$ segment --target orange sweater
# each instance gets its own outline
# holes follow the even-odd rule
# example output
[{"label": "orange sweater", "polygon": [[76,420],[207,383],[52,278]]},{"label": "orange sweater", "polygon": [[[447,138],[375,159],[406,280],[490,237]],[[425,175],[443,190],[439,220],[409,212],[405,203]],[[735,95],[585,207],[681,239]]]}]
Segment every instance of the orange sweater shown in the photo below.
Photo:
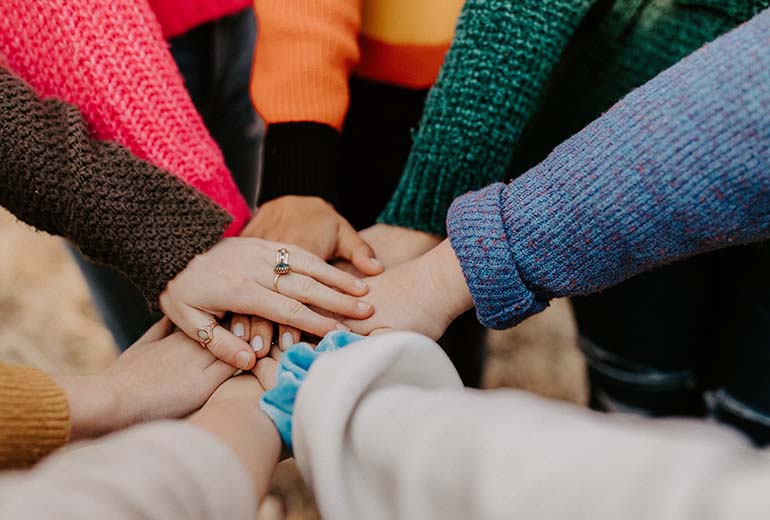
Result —
[{"label": "orange sweater", "polygon": [[454,27],[464,0],[255,0],[255,9],[259,23],[259,34],[253,70],[252,95],[255,106],[267,123],[308,121],[326,124],[340,131],[347,111],[349,99],[348,81],[351,74],[367,79],[413,89],[427,89],[434,83],[453,35]]},{"label": "orange sweater", "polygon": [[0,363],[0,469],[19,468],[31,465],[67,442],[70,431],[69,408],[66,396],[51,378],[38,370],[29,367],[10,365]]}]

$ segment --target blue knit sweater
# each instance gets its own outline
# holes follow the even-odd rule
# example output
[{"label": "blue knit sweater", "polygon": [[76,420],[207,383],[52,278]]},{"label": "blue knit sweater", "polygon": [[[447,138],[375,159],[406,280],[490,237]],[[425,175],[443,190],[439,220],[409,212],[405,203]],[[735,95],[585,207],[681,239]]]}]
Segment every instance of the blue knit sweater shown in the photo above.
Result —
[{"label": "blue knit sweater", "polygon": [[591,293],[665,263],[711,250],[770,237],[770,10],[766,10],[744,25],[713,42],[628,95],[603,116],[555,149],[544,161],[508,185],[498,183],[458,198],[452,205],[447,219],[449,239],[462,265],[481,323],[494,328],[506,328],[545,308],[551,298]]}]

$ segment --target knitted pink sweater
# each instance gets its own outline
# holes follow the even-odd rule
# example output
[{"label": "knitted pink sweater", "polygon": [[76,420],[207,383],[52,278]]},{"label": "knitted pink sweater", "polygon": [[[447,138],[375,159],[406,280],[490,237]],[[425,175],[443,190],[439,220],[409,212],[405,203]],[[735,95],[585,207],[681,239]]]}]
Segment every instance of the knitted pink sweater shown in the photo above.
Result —
[{"label": "knitted pink sweater", "polygon": [[163,36],[167,38],[179,35],[200,24],[217,19],[223,16],[232,14],[245,9],[251,5],[252,0],[149,0],[149,4],[155,13],[162,28]]},{"label": "knitted pink sweater", "polygon": [[208,196],[235,217],[226,234],[235,235],[250,217],[250,210],[238,190],[225,164],[220,150],[209,134],[191,101],[161,33],[161,29],[146,0],[1,0],[0,5],[0,53],[5,55],[8,66],[34,87],[40,95],[58,98],[77,106],[83,114],[96,138],[116,141],[124,145],[136,155],[172,173]]}]

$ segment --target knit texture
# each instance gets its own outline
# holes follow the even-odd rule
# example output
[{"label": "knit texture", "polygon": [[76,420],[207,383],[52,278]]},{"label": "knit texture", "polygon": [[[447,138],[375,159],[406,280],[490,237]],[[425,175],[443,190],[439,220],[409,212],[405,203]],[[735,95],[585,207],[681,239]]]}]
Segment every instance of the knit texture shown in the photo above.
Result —
[{"label": "knit texture", "polygon": [[75,108],[57,100],[40,101],[28,86],[4,69],[0,69],[0,203],[23,221],[37,228],[70,239],[89,259],[115,267],[142,290],[153,309],[157,309],[158,297],[168,283],[194,256],[207,250],[220,240],[231,217],[209,199],[171,175],[136,158],[117,144],[89,139],[84,120]]},{"label": "knit texture", "polygon": [[36,369],[29,367],[0,364],[0,469],[21,468],[31,465],[66,443],[70,432],[69,409],[66,395],[48,376]]},{"label": "knit texture", "polygon": [[428,97],[424,114],[402,179],[396,192],[380,218],[382,222],[409,227],[444,236],[446,211],[453,198],[471,189],[478,189],[494,181],[503,179],[513,146],[536,105],[544,85],[567,43],[593,3],[589,0],[467,0],[456,28],[456,36],[437,81]]},{"label": "knit texture", "polygon": [[631,90],[770,4],[765,0],[699,1],[641,0],[587,1],[577,2],[561,0],[510,2],[499,0],[468,0],[458,25],[456,39],[447,57],[443,71],[428,100],[401,183],[379,221],[409,227],[441,235],[445,233],[445,214],[452,200],[463,193],[506,178],[509,173],[519,174],[543,159],[557,144],[575,133]]},{"label": "knit texture", "polygon": [[227,235],[237,234],[249,218],[250,211],[230,175],[220,151],[206,129],[186,91],[181,77],[162,37],[160,27],[146,1],[122,0],[3,0],[0,4],[0,53],[5,54],[10,68],[31,84],[38,93],[46,97],[57,97],[78,107],[89,125],[89,130],[97,139],[117,141],[136,155],[173,174],[207,195],[234,216]]},{"label": "knit texture", "polygon": [[161,26],[164,38],[169,38],[180,35],[201,24],[219,19],[245,9],[251,6],[252,0],[148,0],[149,4],[156,16]]},{"label": "knit texture", "polygon": [[746,24],[692,55],[623,99],[606,114],[554,150],[546,160],[509,185],[497,184],[459,198],[451,207],[448,222],[449,239],[461,263],[480,318],[487,327],[507,328],[543,308],[550,298],[591,293],[656,266],[702,252],[770,237],[770,125],[770,112],[770,9]]}]

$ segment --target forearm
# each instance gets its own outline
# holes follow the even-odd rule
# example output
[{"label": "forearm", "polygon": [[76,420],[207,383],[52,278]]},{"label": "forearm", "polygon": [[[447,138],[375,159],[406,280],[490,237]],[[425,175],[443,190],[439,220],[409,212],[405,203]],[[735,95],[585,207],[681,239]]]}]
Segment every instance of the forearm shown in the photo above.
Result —
[{"label": "forearm", "polygon": [[609,112],[557,148],[545,161],[506,187],[500,184],[458,199],[452,207],[448,221],[450,239],[460,261],[482,320],[487,326],[507,327],[544,308],[550,298],[590,293],[667,262],[715,249],[770,237],[770,176],[770,134],[767,123],[770,94],[770,58],[765,50],[770,43],[770,11],[766,11],[752,21],[701,50],[626,97]]},{"label": "forearm", "polygon": [[[0,53],[5,54],[9,66],[33,87],[38,94],[72,103],[82,112],[90,133],[97,139],[120,143],[137,156],[169,172],[206,195],[230,213],[233,218],[227,234],[236,234],[249,218],[250,211],[229,173],[220,150],[206,129],[189,96],[157,23],[146,1],[120,0],[6,0],[0,3]],[[89,59],[81,59],[85,52]]]},{"label": "forearm", "polygon": [[439,77],[429,95],[405,170],[397,190],[380,218],[382,222],[446,236],[445,217],[452,200],[463,193],[504,179],[515,145],[537,104],[542,90],[563,50],[593,2],[588,0],[530,0],[513,2],[505,0],[467,0],[457,25],[455,39],[447,55]]},{"label": "forearm", "polygon": [[55,382],[45,374],[31,367],[0,364],[0,469],[18,468],[30,466],[67,442],[70,432],[70,417],[67,396]]},{"label": "forearm", "polygon": [[67,238],[91,259],[115,267],[141,288],[151,305],[157,305],[157,298],[171,279],[195,256],[207,250],[220,240],[231,217],[210,200],[168,173],[138,159],[114,143],[95,141],[89,137],[87,126],[76,108],[56,100],[41,101],[21,80],[4,69],[0,69],[0,204],[25,222],[41,230]]},{"label": "forearm", "polygon": [[0,498],[4,516],[34,520],[54,517],[75,518],[85,516],[118,520],[141,518],[229,519],[256,518],[258,501],[249,475],[235,453],[215,436],[195,426],[176,421],[172,422],[158,422],[129,429],[98,441],[79,445],[77,449],[55,455],[29,472],[11,475],[0,480]]},{"label": "forearm", "polygon": [[261,500],[268,492],[275,467],[279,460],[282,446],[280,437],[269,417],[261,411],[257,399],[253,403],[241,401],[222,402],[205,407],[190,418],[188,422],[212,434],[231,449],[251,477],[257,499]]}]

